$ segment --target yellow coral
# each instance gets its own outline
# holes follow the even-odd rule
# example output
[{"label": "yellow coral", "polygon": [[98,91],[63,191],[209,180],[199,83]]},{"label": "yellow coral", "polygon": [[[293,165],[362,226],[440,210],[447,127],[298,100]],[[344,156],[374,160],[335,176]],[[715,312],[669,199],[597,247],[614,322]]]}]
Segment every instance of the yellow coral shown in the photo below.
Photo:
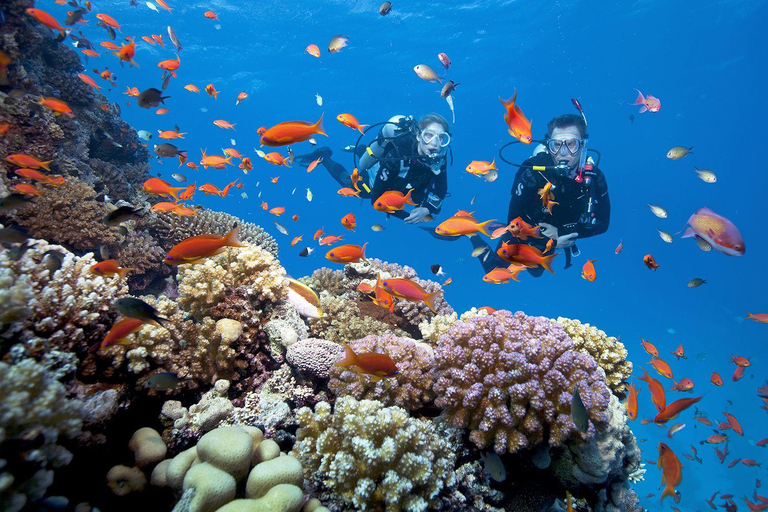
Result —
[{"label": "yellow coral", "polygon": [[623,344],[615,337],[609,336],[603,331],[587,323],[582,323],[578,320],[559,317],[555,320],[551,320],[552,324],[556,322],[561,325],[569,336],[573,340],[575,349],[593,357],[600,367],[606,372],[606,383],[613,393],[620,396],[625,394],[627,389],[626,380],[632,375],[633,364],[627,360],[627,351]]},{"label": "yellow coral", "polygon": [[484,316],[488,313],[484,310],[478,310],[473,307],[468,311],[464,312],[460,317],[454,312],[447,315],[436,315],[430,319],[421,322],[418,327],[422,334],[424,341],[434,346],[438,344],[440,337],[444,334],[458,321],[465,321],[476,316]]},{"label": "yellow coral", "polygon": [[320,297],[321,307],[324,313],[322,317],[315,319],[309,319],[310,329],[310,334],[314,337],[340,343],[359,339],[372,334],[392,334],[398,336],[408,336],[405,332],[381,321],[362,315],[360,310],[356,303],[341,297],[331,296],[323,292]]}]

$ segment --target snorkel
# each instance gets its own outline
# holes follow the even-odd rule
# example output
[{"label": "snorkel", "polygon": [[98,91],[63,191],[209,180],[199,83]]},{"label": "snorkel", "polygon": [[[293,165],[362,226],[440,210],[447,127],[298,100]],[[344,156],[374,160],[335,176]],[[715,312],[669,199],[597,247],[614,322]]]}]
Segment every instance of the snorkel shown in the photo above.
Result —
[{"label": "snorkel", "polygon": [[[583,183],[585,180],[584,174],[585,166],[587,165],[588,139],[588,131],[583,140],[583,145],[581,149],[580,162],[579,160],[578,173],[574,179],[577,183]],[[571,101],[581,115],[586,127],[588,126],[587,120],[580,102],[576,98],[572,98]],[[586,179],[588,186],[591,179],[588,175]],[[590,164],[588,170],[592,171],[592,165]]]}]

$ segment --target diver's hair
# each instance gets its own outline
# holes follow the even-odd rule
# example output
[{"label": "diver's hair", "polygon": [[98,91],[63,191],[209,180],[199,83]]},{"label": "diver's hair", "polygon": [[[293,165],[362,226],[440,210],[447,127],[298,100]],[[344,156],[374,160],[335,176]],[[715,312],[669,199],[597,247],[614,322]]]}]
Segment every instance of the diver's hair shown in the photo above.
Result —
[{"label": "diver's hair", "polygon": [[553,130],[557,128],[564,128],[574,126],[578,128],[582,139],[587,138],[587,126],[582,116],[574,114],[565,114],[553,118],[547,125],[547,138],[551,137]]},{"label": "diver's hair", "polygon": [[435,113],[429,113],[431,114],[424,115],[418,122],[419,129],[422,130],[431,124],[435,123],[440,124],[443,129],[446,133],[450,133],[450,127],[447,120],[439,114]]}]

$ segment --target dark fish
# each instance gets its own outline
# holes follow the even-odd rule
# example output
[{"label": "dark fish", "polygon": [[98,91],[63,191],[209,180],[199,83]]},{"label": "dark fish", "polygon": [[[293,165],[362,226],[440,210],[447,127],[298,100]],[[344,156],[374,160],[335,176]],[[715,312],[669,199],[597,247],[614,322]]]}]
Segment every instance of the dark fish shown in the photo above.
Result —
[{"label": "dark fish", "polygon": [[14,245],[9,251],[9,259],[12,261],[19,261],[30,247],[27,240],[23,244],[19,245]]},{"label": "dark fish", "polygon": [[154,151],[157,156],[166,158],[170,157],[174,157],[181,153],[186,153],[186,150],[179,150],[175,145],[168,143],[154,145]]},{"label": "dark fish", "polygon": [[162,96],[162,91],[154,88],[150,88],[142,92],[141,92],[137,98],[137,103],[139,107],[144,108],[153,108],[159,106],[162,102],[164,105],[164,100],[169,98],[171,96]]},{"label": "dark fish", "polygon": [[15,193],[13,193],[0,199],[0,211],[9,211],[14,209],[25,205],[30,203],[30,199],[26,195]]},{"label": "dark fish", "polygon": [[635,116],[632,114],[630,114],[629,117],[630,122],[633,123],[635,119]]},{"label": "dark fish", "polygon": [[169,322],[167,318],[160,317],[156,309],[142,300],[131,297],[125,297],[115,301],[114,305],[118,312],[127,317],[145,321],[146,322],[154,322],[161,326],[165,326],[164,322]]},{"label": "dark fish", "polygon": [[703,279],[699,278],[695,278],[690,281],[687,285],[689,288],[695,288],[702,285],[702,284],[706,284],[707,281]]},{"label": "dark fish", "polygon": [[129,232],[128,228],[126,226],[120,225],[118,228],[118,232],[124,236],[128,236]]},{"label": "dark fish", "polygon": [[138,1],[136,0],[129,0],[129,5],[131,6],[138,7]]},{"label": "dark fish", "polygon": [[114,102],[113,105],[118,116],[122,115],[121,114],[121,109],[120,105],[116,102]]},{"label": "dark fish", "polygon": [[142,210],[131,206],[122,206],[106,215],[103,220],[104,223],[109,226],[115,226],[129,220],[142,218]]},{"label": "dark fish", "polygon": [[437,275],[441,275],[442,271],[442,269],[440,265],[438,264],[432,264],[430,268],[433,274]]},{"label": "dark fish", "polygon": [[114,30],[104,22],[99,22],[97,25],[102,27],[106,29],[111,39],[113,40],[116,38],[116,34]]},{"label": "dark fish", "polygon": [[580,396],[578,384],[576,385],[573,392],[571,403],[571,418],[578,429],[583,433],[588,432],[589,426],[589,422],[588,413]]},{"label": "dark fish", "polygon": [[20,88],[16,88],[11,90],[8,94],[11,98],[15,99],[19,99],[25,96],[26,94],[26,90]]},{"label": "dark fish", "polygon": [[178,388],[181,384],[181,380],[176,373],[170,372],[165,372],[161,373],[158,373],[150,377],[146,382],[146,387],[156,391],[165,391]]},{"label": "dark fish", "polygon": [[88,11],[85,10],[87,9],[79,8],[70,13],[65,20],[64,24],[68,26],[72,26],[83,18],[84,14]]},{"label": "dark fish", "polygon": [[441,98],[445,99],[445,98],[451,94],[460,83],[454,83],[454,82],[450,80],[446,82],[441,91]]},{"label": "dark fish", "polygon": [[53,249],[46,252],[43,257],[42,262],[45,267],[46,267],[50,274],[52,274],[61,268],[64,257],[65,256],[61,253]]},{"label": "dark fish", "polygon": [[161,86],[162,90],[166,90],[169,84],[171,78],[171,74],[167,74],[164,79]]},{"label": "dark fish", "polygon": [[176,47],[177,51],[181,51],[183,49],[181,44],[174,30],[171,26],[167,26],[167,31],[169,38],[174,45]]},{"label": "dark fish", "polygon": [[299,256],[302,257],[307,257],[311,252],[310,248],[306,247],[300,251]]},{"label": "dark fish", "polygon": [[379,11],[380,15],[385,16],[391,12],[392,4],[390,1],[386,1],[381,4]]},{"label": "dark fish", "polygon": [[11,225],[0,230],[0,243],[21,244],[27,241],[30,237],[27,229],[23,227],[15,225]]}]

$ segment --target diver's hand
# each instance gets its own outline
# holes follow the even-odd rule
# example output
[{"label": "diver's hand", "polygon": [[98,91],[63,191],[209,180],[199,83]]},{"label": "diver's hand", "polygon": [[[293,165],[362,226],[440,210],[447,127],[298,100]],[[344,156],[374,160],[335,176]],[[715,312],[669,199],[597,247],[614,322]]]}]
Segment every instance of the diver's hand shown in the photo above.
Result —
[{"label": "diver's hand", "polygon": [[416,224],[424,221],[424,218],[430,213],[428,208],[422,207],[416,207],[411,211],[409,216],[404,219],[404,222],[408,224]]},{"label": "diver's hand", "polygon": [[550,224],[546,223],[539,223],[538,226],[540,230],[540,234],[548,238],[558,239],[558,228]]},{"label": "diver's hand", "polygon": [[575,242],[578,237],[578,233],[572,233],[570,234],[562,236],[557,238],[556,249],[563,249],[572,246]]}]

